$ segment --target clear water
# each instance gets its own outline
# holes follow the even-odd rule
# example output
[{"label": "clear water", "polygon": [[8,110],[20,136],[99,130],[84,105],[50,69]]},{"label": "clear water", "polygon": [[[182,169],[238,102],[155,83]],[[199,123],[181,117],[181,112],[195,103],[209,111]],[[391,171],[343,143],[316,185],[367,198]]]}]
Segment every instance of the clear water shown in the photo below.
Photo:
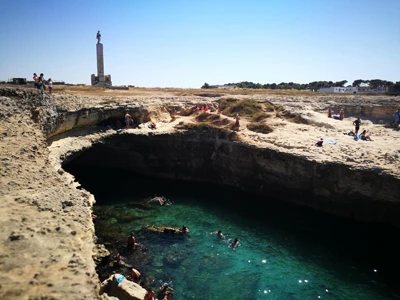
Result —
[{"label": "clear water", "polygon": [[[125,261],[145,274],[144,281],[156,290],[164,281],[173,286],[175,293],[174,299],[398,299],[400,294],[398,286],[398,248],[395,241],[396,230],[375,226],[350,222],[307,209],[278,203],[277,199],[260,197],[243,193],[236,189],[212,185],[150,179],[121,171],[97,169],[86,166],[67,166],[67,170],[76,176],[78,181],[88,190],[95,194],[96,234],[100,243],[105,243],[114,256],[119,251],[125,257]],[[162,234],[150,234],[141,228],[152,224],[178,227],[187,226],[191,232],[185,235],[170,236]],[[131,252],[125,250],[125,242],[130,231],[135,231],[136,241],[143,245]],[[164,196],[174,202],[169,207],[147,201],[154,193]],[[242,245],[234,250],[228,244],[237,236]],[[227,237],[223,240],[211,233],[219,229]],[[116,271],[128,275],[128,268],[120,268]]]}]

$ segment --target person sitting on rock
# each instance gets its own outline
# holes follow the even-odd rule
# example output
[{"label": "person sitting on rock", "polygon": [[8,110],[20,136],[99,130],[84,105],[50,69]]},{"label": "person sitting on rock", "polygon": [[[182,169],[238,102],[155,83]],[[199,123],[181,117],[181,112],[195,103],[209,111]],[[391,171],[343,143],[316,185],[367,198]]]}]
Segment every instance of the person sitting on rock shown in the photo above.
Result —
[{"label": "person sitting on rock", "polygon": [[321,137],[315,144],[315,146],[320,147],[322,147],[323,143],[323,139]]},{"label": "person sitting on rock", "polygon": [[361,140],[369,141],[373,141],[372,140],[368,134],[367,136],[366,130],[363,130],[363,131],[360,135]]},{"label": "person sitting on rock", "polygon": [[137,270],[133,268],[130,268],[129,272],[130,278],[131,278],[133,282],[138,283],[139,283],[141,275],[141,273]]}]

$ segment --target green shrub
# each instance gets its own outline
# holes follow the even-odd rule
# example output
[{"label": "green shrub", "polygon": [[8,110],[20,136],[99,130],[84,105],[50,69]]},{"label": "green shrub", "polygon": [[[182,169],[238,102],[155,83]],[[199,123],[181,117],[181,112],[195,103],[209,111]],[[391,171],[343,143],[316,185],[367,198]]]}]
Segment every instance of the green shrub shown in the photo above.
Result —
[{"label": "green shrub", "polygon": [[259,122],[267,118],[268,118],[268,114],[267,114],[263,112],[260,112],[256,114],[250,119],[254,122]]},{"label": "green shrub", "polygon": [[262,105],[254,100],[250,99],[236,100],[238,99],[229,98],[220,101],[220,111],[222,111],[222,113],[233,117],[237,114],[241,115],[242,116],[247,116],[251,117],[256,114],[262,111]]},{"label": "green shrub", "polygon": [[273,130],[269,125],[262,123],[251,123],[247,125],[247,128],[252,131],[265,134],[271,133]]},{"label": "green shrub", "polygon": [[307,124],[311,123],[306,119],[304,118],[299,114],[290,114],[289,119],[288,117],[288,121],[299,124]]}]

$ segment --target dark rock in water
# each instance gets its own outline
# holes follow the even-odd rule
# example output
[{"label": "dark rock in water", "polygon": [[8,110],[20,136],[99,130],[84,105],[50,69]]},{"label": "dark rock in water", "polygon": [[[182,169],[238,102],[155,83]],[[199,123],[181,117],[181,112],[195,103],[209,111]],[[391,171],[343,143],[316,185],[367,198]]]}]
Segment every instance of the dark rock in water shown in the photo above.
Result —
[{"label": "dark rock in water", "polygon": [[149,232],[158,233],[162,233],[167,235],[171,235],[182,234],[182,233],[180,230],[180,228],[173,227],[161,225],[149,225],[145,227],[142,229]]},{"label": "dark rock in water", "polygon": [[168,265],[171,267],[179,267],[186,258],[188,258],[188,254],[185,253],[187,252],[179,251],[174,251],[167,254],[163,257],[163,260],[164,264]]}]

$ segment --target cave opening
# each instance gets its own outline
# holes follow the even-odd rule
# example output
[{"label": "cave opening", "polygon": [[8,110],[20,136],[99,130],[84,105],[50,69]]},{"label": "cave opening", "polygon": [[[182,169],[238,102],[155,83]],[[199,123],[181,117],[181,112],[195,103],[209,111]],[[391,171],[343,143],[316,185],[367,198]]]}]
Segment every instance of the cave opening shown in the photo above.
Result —
[{"label": "cave opening", "polygon": [[[400,291],[397,285],[399,277],[397,271],[400,266],[397,256],[400,249],[396,241],[398,230],[384,225],[356,222],[288,203],[284,197],[311,197],[311,194],[300,194],[275,187],[269,197],[249,193],[235,187],[208,182],[204,177],[199,181],[177,179],[176,172],[167,177],[167,168],[159,161],[155,162],[154,153],[146,147],[163,147],[151,141],[149,146],[141,146],[129,160],[138,159],[141,163],[128,162],[124,151],[123,144],[97,145],[66,161],[62,167],[74,176],[81,186],[95,195],[94,213],[99,217],[94,221],[98,243],[104,244],[112,254],[106,264],[98,265],[99,276],[102,280],[112,271],[128,274],[128,268],[115,265],[114,257],[121,252],[128,266],[133,266],[144,274],[140,284],[157,290],[163,282],[168,282],[181,298],[196,298],[208,291],[206,295],[215,296],[223,294],[225,298],[260,298],[266,293],[273,293],[281,300],[296,295],[303,299],[323,295],[327,290],[337,298],[356,298],[371,299],[391,297]],[[149,226],[189,227],[190,233],[184,236],[166,236],[147,230]],[[126,250],[126,238],[133,231],[139,246],[132,252]],[[163,206],[148,202],[154,194],[166,197],[173,205]],[[228,246],[236,236],[242,245],[234,251]],[[212,233],[220,229],[225,235],[225,240],[219,240]],[[239,291],[234,289],[239,281],[241,286]]]}]

